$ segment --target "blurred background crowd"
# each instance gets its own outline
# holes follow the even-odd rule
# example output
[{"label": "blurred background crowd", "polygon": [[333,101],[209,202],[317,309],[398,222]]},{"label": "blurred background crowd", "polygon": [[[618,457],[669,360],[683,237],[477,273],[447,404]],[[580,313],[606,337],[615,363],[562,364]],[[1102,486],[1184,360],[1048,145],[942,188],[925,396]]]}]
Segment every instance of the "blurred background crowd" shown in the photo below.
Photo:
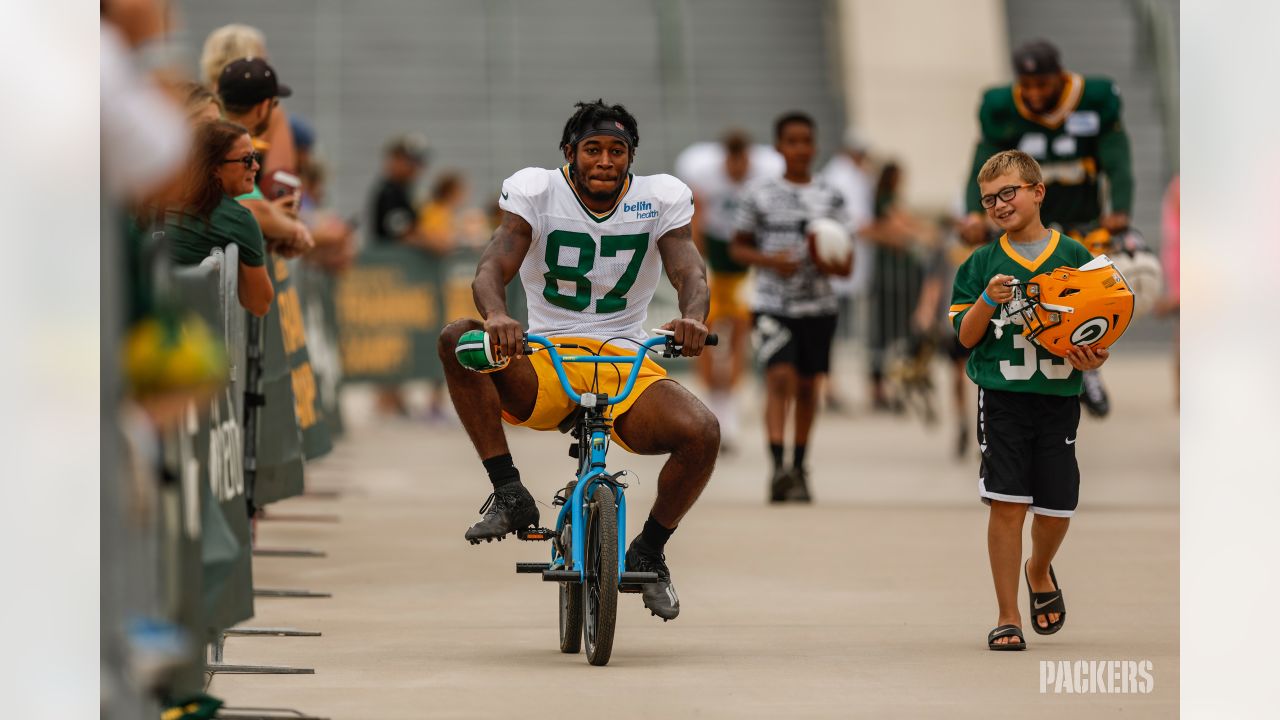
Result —
[{"label": "blurred background crowd", "polygon": [[[988,234],[970,232],[965,196],[979,133],[976,113],[984,88],[1014,80],[1010,51],[1027,40],[1046,36],[1056,45],[1067,70],[1114,79],[1123,95],[1133,194],[1127,222],[1164,261],[1153,319],[1176,314],[1178,289],[1177,2],[1160,0],[940,4],[923,2],[662,0],[647,4],[556,1],[414,2],[105,0],[101,5],[103,416],[104,450],[104,650],[134,659],[107,687],[144,687],[175,707],[202,703],[198,685],[168,681],[165,648],[178,647],[181,633],[165,634],[166,607],[122,572],[114,589],[107,583],[110,551],[153,514],[165,482],[174,482],[173,434],[196,420],[243,363],[227,329],[187,308],[169,279],[234,245],[236,299],[249,319],[251,349],[256,328],[280,325],[290,357],[305,343],[310,358],[288,371],[294,434],[307,434],[311,396],[330,437],[342,433],[341,387],[360,381],[374,388],[375,412],[444,428],[452,424],[433,350],[435,332],[451,318],[474,313],[468,288],[475,261],[496,223],[499,181],[523,167],[560,164],[556,138],[575,101],[599,98],[626,105],[641,125],[636,173],[675,173],[696,191],[700,242],[716,272],[716,237],[743,181],[782,171],[769,129],[776,116],[800,108],[816,120],[820,176],[844,194],[856,240],[855,273],[841,284],[840,352],[858,358],[824,383],[827,412],[920,414],[926,422],[948,422],[957,457],[968,451],[968,385],[946,316],[954,269]],[[726,451],[741,441],[733,389],[753,373],[747,324],[741,318],[724,318],[717,329],[733,337],[733,352],[706,359],[694,386],[725,424]],[[1136,324],[1125,343],[1168,351],[1175,331],[1168,320]],[[944,420],[932,400],[935,365],[941,374],[960,416]],[[270,426],[239,428],[242,454],[267,441],[250,434],[282,431]],[[664,284],[649,317],[671,316],[675,295]],[[250,521],[264,512],[250,497]]]}]

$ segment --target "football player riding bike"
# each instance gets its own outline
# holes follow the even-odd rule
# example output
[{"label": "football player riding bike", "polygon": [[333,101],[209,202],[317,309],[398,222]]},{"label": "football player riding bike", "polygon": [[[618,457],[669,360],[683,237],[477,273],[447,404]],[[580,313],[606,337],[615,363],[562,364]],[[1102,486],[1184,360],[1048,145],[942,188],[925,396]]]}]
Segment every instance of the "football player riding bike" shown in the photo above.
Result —
[{"label": "football player riding bike", "polygon": [[[474,301],[484,321],[457,320],[443,329],[438,347],[451,397],[494,488],[482,509],[483,517],[465,532],[468,542],[498,539],[539,522],[539,511],[512,460],[501,422],[544,430],[555,429],[576,409],[562,388],[546,353],[524,355],[523,327],[507,313],[506,286],[519,274],[528,302],[529,331],[560,343],[574,343],[604,354],[634,355],[645,334],[646,313],[664,269],[678,296],[680,315],[664,325],[687,357],[701,354],[707,336],[708,288],[705,265],[691,235],[692,191],[670,175],[635,176],[630,172],[639,138],[636,120],[623,106],[581,102],[566,124],[559,144],[566,163],[555,169],[525,168],[503,181],[499,203],[504,215],[477,267],[473,288]],[[666,621],[679,615],[679,603],[665,559],[665,544],[706,485],[719,452],[719,426],[713,414],[685,388],[670,379],[659,365],[646,358],[631,395],[613,406],[612,440],[633,453],[670,455],[658,477],[656,498],[644,526],[626,553],[626,571],[657,573],[660,582],[643,586],[644,605]],[[462,366],[454,352],[459,339],[467,330],[487,331],[499,359],[482,373]],[[622,376],[607,366],[595,374],[585,371],[571,378],[575,391],[617,394]]]}]

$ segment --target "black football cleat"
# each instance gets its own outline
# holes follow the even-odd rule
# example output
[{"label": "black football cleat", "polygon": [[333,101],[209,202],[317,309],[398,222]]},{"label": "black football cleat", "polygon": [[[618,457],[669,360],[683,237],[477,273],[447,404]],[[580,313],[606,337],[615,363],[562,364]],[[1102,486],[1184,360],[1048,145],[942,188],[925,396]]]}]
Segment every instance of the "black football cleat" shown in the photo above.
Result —
[{"label": "black football cleat", "polygon": [[792,483],[790,471],[780,467],[774,470],[771,476],[769,487],[769,503],[781,503],[787,501],[787,495]]},{"label": "black football cleat", "polygon": [[674,619],[679,615],[680,607],[678,597],[674,589],[664,555],[660,553],[656,554],[650,552],[634,540],[626,553],[625,563],[627,572],[654,572],[658,577],[658,582],[643,584],[641,592],[644,606],[654,615],[666,621]]},{"label": "black football cleat", "polygon": [[808,486],[808,478],[807,469],[796,467],[789,470],[790,485],[787,489],[785,498],[787,502],[806,503],[811,503],[812,500]]},{"label": "black football cleat", "polygon": [[507,535],[528,527],[537,526],[539,519],[539,512],[535,500],[525,487],[517,481],[502,486],[494,491],[479,510],[483,517],[465,532],[465,539],[474,545],[482,540],[489,542],[496,540],[500,541]]},{"label": "black football cleat", "polygon": [[1093,417],[1104,418],[1109,414],[1109,399],[1098,370],[1083,371],[1083,381],[1080,399],[1083,406]]}]

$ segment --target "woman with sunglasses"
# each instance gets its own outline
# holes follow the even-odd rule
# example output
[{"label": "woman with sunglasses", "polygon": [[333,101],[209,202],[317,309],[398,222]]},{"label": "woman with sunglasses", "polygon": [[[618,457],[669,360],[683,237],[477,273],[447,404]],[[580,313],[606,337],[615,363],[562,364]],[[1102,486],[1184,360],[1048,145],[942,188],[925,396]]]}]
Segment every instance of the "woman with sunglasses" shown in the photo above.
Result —
[{"label": "woman with sunglasses", "polygon": [[260,317],[266,314],[275,293],[265,266],[265,245],[262,232],[252,214],[235,201],[233,197],[252,191],[256,172],[260,169],[261,155],[254,150],[248,130],[237,124],[224,121],[211,121],[197,126],[194,135],[185,196],[181,206],[166,211],[164,229],[172,258],[176,264],[191,265],[200,263],[212,250],[234,243],[239,247],[239,300],[246,309]]}]

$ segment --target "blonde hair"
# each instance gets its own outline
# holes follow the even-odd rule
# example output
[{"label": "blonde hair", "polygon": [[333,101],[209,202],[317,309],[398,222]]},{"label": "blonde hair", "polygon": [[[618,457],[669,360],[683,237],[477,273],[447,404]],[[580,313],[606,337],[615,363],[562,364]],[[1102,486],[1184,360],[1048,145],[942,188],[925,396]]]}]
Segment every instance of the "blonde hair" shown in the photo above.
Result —
[{"label": "blonde hair", "polygon": [[223,68],[233,60],[248,57],[264,57],[266,53],[265,38],[262,32],[256,28],[242,24],[229,24],[216,29],[209,34],[203,46],[200,62],[201,72],[205,85],[216,90],[217,82]]},{"label": "blonde hair", "polygon": [[224,114],[224,107],[220,98],[206,86],[193,81],[187,81],[177,84],[177,91],[181,94],[188,116],[193,117],[204,111],[207,105],[212,104],[216,106],[220,117]]},{"label": "blonde hair", "polygon": [[1026,153],[1018,150],[1007,150],[998,153],[989,158],[982,166],[976,179],[980,183],[989,182],[1008,172],[1016,172],[1025,184],[1039,184],[1043,182],[1041,167],[1036,160]]}]

